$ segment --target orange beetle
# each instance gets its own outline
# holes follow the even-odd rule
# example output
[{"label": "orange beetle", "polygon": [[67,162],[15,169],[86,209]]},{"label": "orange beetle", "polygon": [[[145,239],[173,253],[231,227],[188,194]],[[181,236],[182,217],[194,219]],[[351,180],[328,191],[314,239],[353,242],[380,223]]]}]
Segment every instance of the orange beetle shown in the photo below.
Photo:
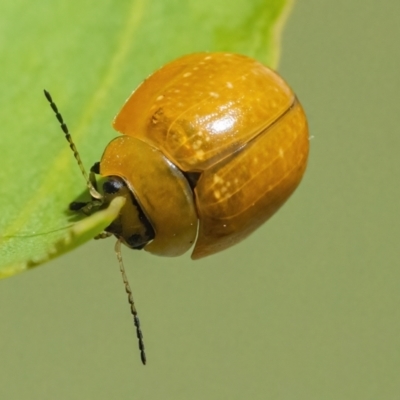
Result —
[{"label": "orange beetle", "polygon": [[[306,168],[309,146],[307,122],[302,107],[289,87],[277,74],[253,59],[240,55],[224,53],[199,53],[186,56],[169,63],[145,80],[127,101],[114,121],[114,128],[124,134],[112,140],[105,150],[101,160],[92,167],[90,177],[86,173],[66,125],[49,93],[45,90],[45,95],[58,119],[86,180],[92,199],[89,203],[72,203],[69,208],[89,213],[106,206],[116,197],[126,198],[119,215],[102,236],[113,235],[117,236],[116,251],[137,333],[142,363],[146,364],[143,337],[132,294],[124,269],[120,248],[121,241],[133,249],[144,249],[157,255],[179,256],[195,245],[191,258],[196,259],[216,253],[241,241],[273,215],[297,187]],[[95,174],[106,177],[102,193],[98,192]]]},{"label": "orange beetle", "polygon": [[144,81],[131,95],[114,121],[114,128],[125,135],[114,138],[106,148],[96,172],[111,179],[112,184],[104,185],[104,200],[106,204],[122,190],[128,201],[118,219],[106,230],[119,238],[130,248],[142,248],[154,254],[165,256],[178,256],[190,249],[196,241],[191,258],[196,259],[216,253],[241,241],[273,215],[297,187],[306,168],[309,145],[306,117],[295,95],[281,77],[257,61],[242,55],[223,53],[198,53],[185,56],[167,64]]}]

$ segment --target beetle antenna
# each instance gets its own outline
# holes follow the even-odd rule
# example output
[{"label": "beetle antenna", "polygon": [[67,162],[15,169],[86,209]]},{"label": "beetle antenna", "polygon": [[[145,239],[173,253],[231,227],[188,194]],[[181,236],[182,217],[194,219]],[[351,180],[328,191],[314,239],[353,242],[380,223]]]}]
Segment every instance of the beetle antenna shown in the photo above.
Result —
[{"label": "beetle antenna", "polygon": [[137,340],[138,338],[138,344],[140,352],[141,362],[142,360],[143,365],[146,365],[146,357],[143,336],[140,325],[140,321],[138,315],[134,302],[132,293],[125,270],[122,257],[121,250],[121,242],[119,238],[115,245],[115,250],[119,264],[120,270],[125,288],[126,293],[128,294],[128,301],[130,306],[131,314],[133,315],[133,319],[136,330]]},{"label": "beetle antenna", "polygon": [[103,196],[98,192],[89,177],[84,167],[79,154],[70,134],[67,126],[63,119],[62,115],[59,112],[57,107],[48,91],[44,90],[44,94],[50,105],[57,119],[60,124],[61,128],[65,135],[65,137],[68,142],[81,171],[81,172],[84,177],[91,196],[96,199],[102,199]]}]

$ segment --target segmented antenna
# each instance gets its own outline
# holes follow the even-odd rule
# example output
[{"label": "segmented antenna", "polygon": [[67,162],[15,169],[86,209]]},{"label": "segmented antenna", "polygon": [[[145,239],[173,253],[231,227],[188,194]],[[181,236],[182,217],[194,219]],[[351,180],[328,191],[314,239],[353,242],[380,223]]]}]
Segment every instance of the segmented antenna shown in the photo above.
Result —
[{"label": "segmented antenna", "polygon": [[140,355],[143,365],[146,365],[146,357],[143,336],[140,325],[140,321],[137,314],[138,314],[135,306],[132,293],[125,270],[123,263],[121,251],[121,241],[118,239],[115,245],[115,251],[119,264],[120,270],[125,288],[125,290],[128,295],[128,300],[130,307],[131,313],[133,317],[134,325],[136,329],[136,333],[138,341],[138,346],[140,351]]},{"label": "segmented antenna", "polygon": [[65,135],[65,137],[68,142],[81,171],[81,172],[84,177],[86,181],[87,186],[91,196],[96,199],[102,199],[103,196],[97,191],[90,180],[88,175],[84,167],[78,152],[70,134],[67,126],[63,119],[62,115],[59,112],[57,107],[48,91],[44,90],[44,94],[50,105]]}]

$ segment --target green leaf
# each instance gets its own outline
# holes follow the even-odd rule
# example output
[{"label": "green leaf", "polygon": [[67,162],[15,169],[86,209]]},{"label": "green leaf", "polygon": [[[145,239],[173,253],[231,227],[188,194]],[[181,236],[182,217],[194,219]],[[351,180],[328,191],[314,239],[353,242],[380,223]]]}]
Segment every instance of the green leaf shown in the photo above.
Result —
[{"label": "green leaf", "polygon": [[0,44],[2,89],[0,93],[1,157],[0,277],[8,276],[35,266],[77,246],[98,234],[115,218],[121,205],[114,203],[109,209],[77,222],[77,217],[68,212],[68,204],[80,196],[86,186],[78,167],[49,106],[43,95],[43,89],[49,90],[68,125],[86,168],[99,160],[106,144],[118,134],[110,128],[111,121],[133,89],[147,76],[165,63],[181,55],[198,51],[227,51],[247,54],[273,67],[277,64],[281,26],[292,2],[288,0],[248,0],[226,1],[204,0],[104,1],[95,3],[87,0],[60,2],[37,2],[33,4],[25,0],[2,0],[0,7]]}]

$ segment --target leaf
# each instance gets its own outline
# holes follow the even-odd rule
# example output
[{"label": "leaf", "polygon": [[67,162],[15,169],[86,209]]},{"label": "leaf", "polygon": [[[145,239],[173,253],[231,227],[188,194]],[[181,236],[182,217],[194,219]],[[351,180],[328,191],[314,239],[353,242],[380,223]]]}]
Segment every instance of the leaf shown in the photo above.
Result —
[{"label": "leaf", "polygon": [[292,1],[286,0],[196,1],[161,0],[107,1],[94,3],[86,0],[63,2],[40,2],[33,4],[25,0],[2,0],[0,7],[0,24],[2,32],[0,43],[1,67],[3,83],[0,95],[1,146],[0,197],[2,213],[0,219],[0,277],[9,276],[35,266],[77,246],[98,234],[115,218],[121,205],[114,203],[109,209],[77,222],[79,217],[68,211],[68,204],[80,196],[86,186],[76,163],[50,108],[43,95],[43,89],[49,90],[68,125],[86,168],[99,160],[106,144],[118,134],[110,128],[111,121],[133,89],[147,76],[165,63],[181,55],[198,51],[227,51],[247,54],[273,67],[277,64],[281,25]]}]

